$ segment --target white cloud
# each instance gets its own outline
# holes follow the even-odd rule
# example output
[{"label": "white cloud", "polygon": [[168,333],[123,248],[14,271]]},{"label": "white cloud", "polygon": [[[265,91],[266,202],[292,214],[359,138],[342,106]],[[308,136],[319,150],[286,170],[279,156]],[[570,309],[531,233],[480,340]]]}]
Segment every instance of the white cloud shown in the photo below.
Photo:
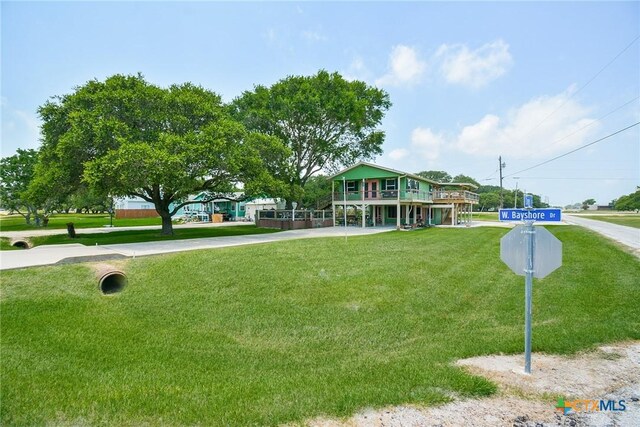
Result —
[{"label": "white cloud", "polygon": [[496,79],[506,73],[513,64],[513,60],[509,50],[509,45],[500,39],[490,43],[488,43],[475,50],[470,50],[468,46],[461,44],[450,45],[444,44],[440,46],[435,56],[442,61],[441,70],[446,81],[453,84],[459,84],[475,88],[481,87]]},{"label": "white cloud", "polygon": [[357,56],[352,61],[347,70],[341,73],[344,79],[350,81],[359,80],[369,82],[371,78],[372,74],[361,57]]},{"label": "white cloud", "polygon": [[301,33],[301,37],[311,42],[319,42],[328,40],[328,37],[324,35],[319,32],[310,30],[306,30]]},{"label": "white cloud", "polygon": [[421,157],[429,161],[434,161],[439,157],[441,148],[445,145],[445,139],[443,135],[434,133],[430,128],[426,128],[418,127],[413,130],[411,136],[411,143],[412,151]]},{"label": "white cloud", "polygon": [[587,117],[589,111],[577,101],[570,98],[569,91],[553,96],[545,96],[534,99],[508,112],[504,118],[490,113],[474,124],[464,127],[454,142],[455,148],[468,154],[494,156],[501,154],[515,158],[539,158],[563,152],[583,144],[597,127],[594,120]]},{"label": "white cloud", "polygon": [[402,148],[398,149],[395,149],[390,152],[388,156],[393,160],[398,161],[396,160],[400,160],[404,158],[410,154],[409,150]]},{"label": "white cloud", "polygon": [[381,86],[386,85],[409,85],[418,82],[426,69],[426,62],[420,59],[414,48],[402,45],[396,45],[390,54],[388,67],[389,71],[383,76],[376,80],[376,84]]}]

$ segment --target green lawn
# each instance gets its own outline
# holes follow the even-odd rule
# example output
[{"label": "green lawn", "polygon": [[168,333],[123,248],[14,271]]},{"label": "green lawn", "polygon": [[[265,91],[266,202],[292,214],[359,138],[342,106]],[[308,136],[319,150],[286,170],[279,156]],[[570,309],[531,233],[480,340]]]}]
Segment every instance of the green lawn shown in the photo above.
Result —
[{"label": "green lawn", "polygon": [[[497,228],[437,229],[397,232],[361,237],[313,239],[138,258],[124,267],[130,279],[127,289],[113,297],[100,297],[92,271],[82,263],[2,272],[1,303],[0,425],[274,425],[321,416],[346,416],[362,408],[411,403],[431,405],[446,401],[450,392],[465,396],[482,396],[496,392],[496,386],[451,365],[454,360],[475,355],[523,352],[524,278],[513,274],[499,259],[499,239],[507,230]],[[594,234],[575,226],[549,228],[564,244],[564,267],[534,285],[533,350],[569,354],[601,343],[640,338],[640,261]]]},{"label": "green lawn", "polygon": [[12,246],[11,243],[11,239],[4,237],[0,237],[0,250],[17,250],[18,248]]},{"label": "green lawn", "polygon": [[136,230],[114,231],[107,233],[86,233],[78,232],[75,239],[69,238],[67,234],[60,234],[56,235],[35,237],[30,239],[34,246],[57,244],[79,243],[86,245],[104,245],[126,243],[133,243],[154,241],[177,240],[201,238],[273,233],[281,231],[275,229],[259,228],[254,225],[247,224],[235,226],[206,228],[202,227],[192,228],[180,228],[174,229],[174,235],[170,236],[165,236],[161,235],[159,230]]},{"label": "green lawn", "polygon": [[[76,228],[87,228],[102,227],[110,224],[110,218],[108,214],[56,214],[51,216],[47,228],[50,229],[66,229],[66,223],[73,222]],[[24,218],[19,215],[2,215],[0,218],[0,231],[18,231],[43,229],[34,225],[27,225]],[[113,218],[113,225],[116,227],[153,225],[161,225],[161,220],[158,216],[157,218],[117,219]]]},{"label": "green lawn", "polygon": [[[104,245],[126,243],[133,243],[155,241],[176,240],[200,238],[232,236],[255,234],[261,234],[279,232],[280,230],[273,229],[259,228],[254,225],[247,224],[227,227],[217,227],[205,228],[201,227],[193,228],[180,228],[174,229],[174,235],[170,236],[162,236],[158,230],[136,230],[114,231],[107,233],[84,233],[80,230],[74,239],[69,238],[67,234],[61,234],[28,238],[33,246],[77,243],[87,245]],[[0,237],[0,250],[10,250],[17,249],[10,245],[10,238]]]},{"label": "green lawn", "polygon": [[474,212],[473,215],[473,220],[476,221],[498,221],[498,212]]},{"label": "green lawn", "polygon": [[640,215],[636,214],[628,214],[626,215],[583,215],[580,217],[608,222],[621,225],[637,228],[640,228]]}]

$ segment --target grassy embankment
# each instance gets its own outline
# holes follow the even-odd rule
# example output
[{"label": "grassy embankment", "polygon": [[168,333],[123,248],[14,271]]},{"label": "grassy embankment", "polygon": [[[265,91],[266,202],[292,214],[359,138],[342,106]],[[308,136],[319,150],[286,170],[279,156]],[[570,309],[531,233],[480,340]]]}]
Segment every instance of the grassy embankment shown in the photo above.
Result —
[{"label": "grassy embankment", "polygon": [[[250,223],[231,227],[193,228],[175,228],[173,236],[161,236],[158,230],[128,230],[118,231],[110,229],[108,233],[103,232],[97,233],[85,233],[83,229],[103,226],[109,223],[109,216],[88,214],[78,215],[71,214],[54,216],[46,229],[61,229],[60,234],[28,238],[33,246],[57,244],[76,243],[87,245],[100,245],[186,239],[272,233],[280,230],[258,228]],[[5,231],[43,230],[43,228],[25,225],[23,217],[11,216],[0,216],[0,230]],[[160,220],[156,218],[142,218],[140,219],[132,219],[114,220],[114,226],[120,227],[154,225],[160,225]],[[67,222],[74,222],[77,232],[77,238],[71,239],[64,231]],[[6,237],[0,237],[0,250],[8,250],[17,249],[10,245],[11,240]]]},{"label": "grassy embankment", "polygon": [[[90,267],[83,264],[3,271],[0,308],[2,313],[0,425],[88,424],[133,425],[275,425],[324,415],[346,416],[361,408],[410,403],[431,405],[446,401],[450,392],[465,396],[485,396],[497,390],[493,384],[450,365],[454,360],[480,354],[523,352],[523,278],[512,273],[499,259],[499,239],[507,230],[495,228],[431,229],[348,238],[313,239],[139,258],[127,262],[128,288],[113,297],[100,296]],[[548,227],[564,244],[564,266],[534,285],[533,350],[568,354],[601,343],[640,338],[640,261],[596,235],[575,226]]]},{"label": "grassy embankment", "polygon": [[35,237],[30,239],[34,246],[57,244],[79,243],[86,245],[104,245],[126,243],[133,243],[157,241],[178,240],[200,238],[234,236],[256,234],[262,234],[278,232],[281,230],[261,228],[249,224],[247,225],[241,225],[225,227],[216,227],[206,228],[202,227],[194,228],[184,228],[174,229],[174,234],[170,236],[164,236],[159,233],[159,230],[138,230],[112,231],[108,233],[77,233],[77,237],[72,239],[66,234],[60,234],[49,236],[45,236]]},{"label": "grassy embankment", "polygon": [[[55,214],[50,217],[46,229],[66,229],[66,224],[70,222],[74,223],[75,228],[93,228],[102,227],[110,225],[110,218],[108,214]],[[12,231],[37,230],[44,229],[41,227],[36,227],[32,220],[32,225],[27,225],[24,218],[19,215],[0,215],[0,230],[5,232]],[[118,219],[113,218],[113,223],[114,227],[136,226],[161,225],[161,219],[158,217],[154,218]]]},{"label": "grassy embankment", "polygon": [[611,215],[581,215],[581,217],[591,219],[632,227],[636,228],[640,228],[640,214]]},{"label": "grassy embankment", "polygon": [[476,221],[498,221],[498,212],[474,212],[473,215],[473,220]]}]

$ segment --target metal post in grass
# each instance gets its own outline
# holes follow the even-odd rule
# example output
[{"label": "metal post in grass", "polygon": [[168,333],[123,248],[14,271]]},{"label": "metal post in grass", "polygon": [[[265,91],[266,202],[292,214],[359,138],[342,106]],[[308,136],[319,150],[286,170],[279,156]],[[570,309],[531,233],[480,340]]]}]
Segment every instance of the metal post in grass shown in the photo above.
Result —
[{"label": "metal post in grass", "polygon": [[516,227],[500,239],[500,257],[510,268],[514,273],[525,276],[525,364],[524,371],[527,375],[531,373],[532,330],[532,298],[533,278],[542,279],[562,265],[562,243],[545,228],[533,226],[535,221],[546,221],[557,222],[561,220],[561,213],[559,209],[533,209],[533,199],[525,197],[525,209],[499,209],[499,221],[521,222],[525,224]]},{"label": "metal post in grass", "polygon": [[347,200],[346,193],[346,178],[347,177],[343,176],[343,198],[344,204],[343,209],[344,223],[345,237],[345,241],[347,241],[347,214],[346,205],[347,207],[346,200]]},{"label": "metal post in grass", "polygon": [[532,292],[534,268],[535,234],[536,233],[533,221],[526,221],[524,232],[526,236],[527,252],[527,260],[525,272],[525,367],[524,369],[527,374],[531,374],[531,352],[532,330]]}]

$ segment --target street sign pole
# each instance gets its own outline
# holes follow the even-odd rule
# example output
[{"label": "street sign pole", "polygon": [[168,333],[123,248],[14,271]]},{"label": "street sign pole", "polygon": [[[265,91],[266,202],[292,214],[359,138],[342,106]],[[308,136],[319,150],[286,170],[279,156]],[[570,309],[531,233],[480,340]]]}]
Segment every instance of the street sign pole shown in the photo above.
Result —
[{"label": "street sign pole", "polygon": [[527,197],[524,202],[526,209],[500,209],[499,214],[500,221],[520,222],[524,224],[518,226],[501,238],[500,251],[500,257],[516,274],[525,276],[525,374],[531,374],[532,328],[532,297],[533,277],[542,279],[562,265],[562,243],[543,227],[535,227],[534,222],[539,221],[546,221],[557,222],[561,221],[561,213],[559,209],[533,209],[533,197]]},{"label": "street sign pole", "polygon": [[535,229],[533,221],[527,221],[524,233],[525,232],[527,236],[527,260],[525,272],[525,374],[531,374],[531,352],[532,330],[532,291],[534,268],[535,233]]}]

